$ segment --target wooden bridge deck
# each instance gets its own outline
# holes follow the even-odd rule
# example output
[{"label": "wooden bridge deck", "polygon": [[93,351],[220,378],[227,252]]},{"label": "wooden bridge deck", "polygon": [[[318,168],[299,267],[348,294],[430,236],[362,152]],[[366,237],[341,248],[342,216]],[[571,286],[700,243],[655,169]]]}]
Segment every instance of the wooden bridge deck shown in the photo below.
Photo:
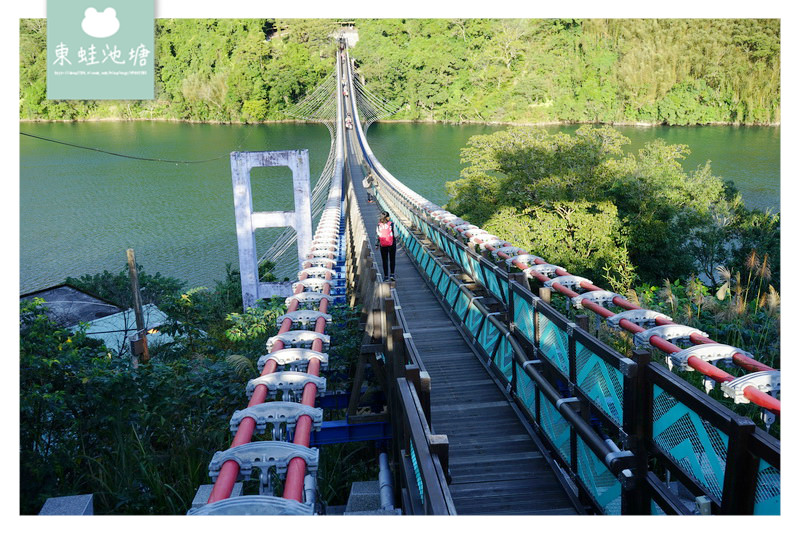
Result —
[{"label": "wooden bridge deck", "polygon": [[[396,261],[396,291],[411,334],[431,380],[431,425],[434,432],[448,435],[450,446],[451,495],[459,515],[514,514],[535,515],[577,514],[576,507],[540,449],[537,440],[505,393],[494,380],[447,314],[402,247],[398,247]],[[361,184],[363,173],[348,143],[348,168],[373,247],[379,208],[376,203],[367,203],[366,193]]]}]

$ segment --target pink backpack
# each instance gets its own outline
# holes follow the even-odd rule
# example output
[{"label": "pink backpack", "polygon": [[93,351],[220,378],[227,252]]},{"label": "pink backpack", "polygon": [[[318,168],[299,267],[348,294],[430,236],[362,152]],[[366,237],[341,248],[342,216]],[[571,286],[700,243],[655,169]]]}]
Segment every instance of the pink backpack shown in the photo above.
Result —
[{"label": "pink backpack", "polygon": [[393,243],[393,237],[392,226],[391,221],[387,223],[380,223],[378,226],[378,232],[379,242],[380,246],[391,246]]}]

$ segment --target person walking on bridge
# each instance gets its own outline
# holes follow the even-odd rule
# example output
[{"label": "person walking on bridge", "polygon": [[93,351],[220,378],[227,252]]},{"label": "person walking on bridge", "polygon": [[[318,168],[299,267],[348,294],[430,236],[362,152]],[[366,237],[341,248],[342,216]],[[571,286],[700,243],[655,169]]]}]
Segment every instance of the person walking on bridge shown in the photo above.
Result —
[{"label": "person walking on bridge", "polygon": [[396,242],[394,227],[388,212],[383,212],[379,219],[377,230],[377,235],[378,241],[376,245],[380,250],[382,260],[384,280],[391,281],[395,281],[395,276],[394,272],[395,268]]}]

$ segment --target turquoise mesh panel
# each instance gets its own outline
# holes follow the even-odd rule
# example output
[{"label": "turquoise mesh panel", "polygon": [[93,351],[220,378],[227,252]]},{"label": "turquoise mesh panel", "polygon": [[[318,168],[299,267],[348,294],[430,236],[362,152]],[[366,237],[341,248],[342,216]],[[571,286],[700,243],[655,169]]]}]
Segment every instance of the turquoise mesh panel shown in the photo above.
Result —
[{"label": "turquoise mesh panel", "polygon": [[458,248],[458,255],[457,260],[463,271],[469,273],[468,260],[468,254],[464,248]]},{"label": "turquoise mesh panel", "polygon": [[474,258],[470,257],[470,264],[473,274],[473,278],[482,286],[486,287],[486,282],[483,276],[480,266],[479,261],[475,260]]},{"label": "turquoise mesh panel", "polygon": [[454,309],[456,313],[459,317],[463,317],[466,311],[467,307],[469,303],[469,299],[463,292],[459,291],[459,293],[456,304]]},{"label": "turquoise mesh panel", "polygon": [[570,465],[570,426],[552,404],[544,398],[540,403],[540,424],[547,438],[556,449],[559,454],[566,463]]},{"label": "turquoise mesh panel", "polygon": [[657,516],[661,516],[666,515],[665,511],[653,500],[651,500],[651,515]]},{"label": "turquoise mesh panel", "polygon": [[620,425],[622,421],[623,376],[621,372],[607,363],[600,357],[591,352],[588,348],[576,342],[576,383],[587,396],[601,409]]},{"label": "turquoise mesh panel", "polygon": [[657,386],[654,386],[653,415],[653,441],[668,455],[711,494],[720,500],[722,491],[728,442],[728,436],[703,419],[696,413]]},{"label": "turquoise mesh panel", "polygon": [[755,515],[780,515],[780,470],[761,459],[759,466],[759,472],[757,478],[754,512]]},{"label": "turquoise mesh panel", "polygon": [[513,362],[511,345],[506,337],[502,336],[495,355],[494,360],[495,364],[500,370],[506,378],[509,383],[512,381],[512,362]]},{"label": "turquoise mesh panel", "polygon": [[519,331],[531,344],[535,344],[534,315],[532,305],[520,297],[514,297],[513,319]]},{"label": "turquoise mesh panel", "polygon": [[446,300],[449,304],[452,310],[454,306],[459,293],[460,293],[459,287],[457,283],[451,281],[446,296]]},{"label": "turquoise mesh panel", "polygon": [[411,460],[417,484],[417,486],[420,498],[423,502],[425,501],[424,494],[424,488],[416,453],[413,444],[413,442],[409,441],[409,453]]},{"label": "turquoise mesh panel", "polygon": [[437,286],[437,289],[443,297],[447,292],[448,287],[452,283],[449,276],[443,270]]},{"label": "turquoise mesh panel", "polygon": [[493,323],[487,319],[478,337],[478,342],[483,348],[490,358],[499,337],[499,331]]},{"label": "turquoise mesh panel", "polygon": [[509,294],[508,281],[504,278],[502,276],[498,276],[497,279],[499,288],[503,298],[503,301],[508,305],[509,298]]},{"label": "turquoise mesh panel", "polygon": [[487,268],[481,264],[481,269],[482,275],[486,283],[486,288],[497,298],[502,301],[505,301],[497,280],[497,276],[492,269]]},{"label": "turquoise mesh panel", "polygon": [[431,278],[431,280],[434,285],[438,285],[439,281],[440,281],[443,274],[443,271],[439,267],[437,264],[436,267],[433,272]]},{"label": "turquoise mesh panel", "polygon": [[606,515],[621,515],[621,485],[616,478],[597,457],[587,445],[578,437],[577,442],[577,474]]},{"label": "turquoise mesh panel", "polygon": [[515,363],[517,380],[516,387],[516,393],[523,403],[532,417],[535,417],[535,396],[537,392],[535,384],[523,369],[521,365]]},{"label": "turquoise mesh panel", "polygon": [[456,247],[455,243],[452,240],[448,239],[446,241],[446,250],[448,254],[449,257],[455,260],[457,256]]},{"label": "turquoise mesh panel", "polygon": [[469,307],[465,321],[466,328],[473,334],[473,336],[477,335],[478,329],[480,326],[483,316],[474,303],[471,303]]},{"label": "turquoise mesh panel", "polygon": [[556,366],[567,376],[569,372],[568,347],[568,338],[567,334],[556,326],[557,325],[539,312],[540,335],[539,344],[542,354]]},{"label": "turquoise mesh panel", "polygon": [[433,273],[436,268],[436,266],[435,262],[431,256],[427,255],[426,256],[426,260],[425,271],[429,279],[431,278]]}]

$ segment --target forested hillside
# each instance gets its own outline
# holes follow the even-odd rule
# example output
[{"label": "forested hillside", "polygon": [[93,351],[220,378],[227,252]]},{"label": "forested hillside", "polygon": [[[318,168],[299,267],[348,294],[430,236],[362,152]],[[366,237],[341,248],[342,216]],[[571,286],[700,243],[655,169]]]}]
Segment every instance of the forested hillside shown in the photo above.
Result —
[{"label": "forested hillside", "polygon": [[[360,40],[351,52],[369,89],[400,107],[395,119],[529,123],[562,121],[621,123],[707,124],[712,123],[769,124],[780,123],[780,21],[775,19],[617,19],[611,20],[375,19],[355,21]],[[146,118],[247,122],[288,118],[280,111],[311,89],[333,69],[334,44],[330,37],[340,24],[327,19],[257,20],[158,19],[156,23],[156,100],[116,102],[46,101],[45,20],[21,20],[20,117],[26,119]]]},{"label": "forested hillside", "polygon": [[20,118],[25,119],[57,119],[133,118],[236,122],[288,119],[281,111],[314,87],[333,70],[336,44],[329,36],[341,26],[333,20],[315,19],[286,21],[255,19],[157,19],[155,28],[156,96],[154,100],[128,101],[54,101],[46,99],[46,21],[42,19],[23,19],[20,28]]}]

